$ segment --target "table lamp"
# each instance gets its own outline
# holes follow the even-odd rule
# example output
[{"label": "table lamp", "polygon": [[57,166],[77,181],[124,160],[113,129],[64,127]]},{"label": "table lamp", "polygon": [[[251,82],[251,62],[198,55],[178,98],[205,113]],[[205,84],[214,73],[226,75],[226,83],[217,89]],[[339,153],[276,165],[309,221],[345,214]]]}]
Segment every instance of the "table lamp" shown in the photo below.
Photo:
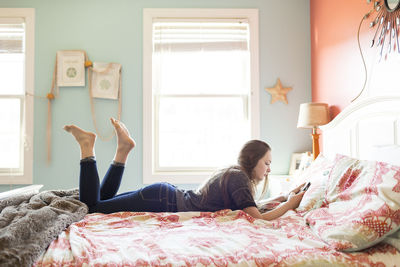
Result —
[{"label": "table lamp", "polygon": [[317,131],[318,126],[326,124],[330,121],[329,116],[328,104],[324,103],[302,103],[300,107],[297,126],[299,128],[312,128],[313,151],[313,157],[315,160],[319,153],[319,135]]}]

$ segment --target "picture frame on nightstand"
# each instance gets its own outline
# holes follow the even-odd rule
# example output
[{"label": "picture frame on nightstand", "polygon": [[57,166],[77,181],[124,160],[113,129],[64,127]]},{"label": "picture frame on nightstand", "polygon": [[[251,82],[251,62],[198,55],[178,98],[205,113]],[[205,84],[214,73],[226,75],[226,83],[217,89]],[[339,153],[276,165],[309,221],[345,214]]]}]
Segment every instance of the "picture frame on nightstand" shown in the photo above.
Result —
[{"label": "picture frame on nightstand", "polygon": [[289,171],[289,175],[295,175],[307,168],[311,163],[313,159],[312,160],[312,156],[311,152],[307,151],[308,152],[297,153],[293,153],[291,157],[291,161]]},{"label": "picture frame on nightstand", "polygon": [[302,155],[304,153],[293,153],[291,157],[291,159],[289,171],[289,175],[294,175],[299,169],[301,161]]},{"label": "picture frame on nightstand", "polygon": [[305,152],[303,152],[302,155],[299,167],[299,171],[301,172],[308,168],[311,164],[314,159],[312,153],[309,151]]}]

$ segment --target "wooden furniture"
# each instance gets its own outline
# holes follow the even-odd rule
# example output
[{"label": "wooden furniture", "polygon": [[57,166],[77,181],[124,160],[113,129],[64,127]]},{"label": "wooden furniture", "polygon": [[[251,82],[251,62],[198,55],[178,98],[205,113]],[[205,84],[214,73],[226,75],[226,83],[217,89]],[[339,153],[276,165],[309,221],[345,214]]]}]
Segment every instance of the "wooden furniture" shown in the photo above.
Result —
[{"label": "wooden furniture", "polygon": [[329,116],[328,104],[324,103],[302,103],[300,107],[297,126],[299,128],[312,128],[312,137],[313,143],[312,147],[313,151],[313,158],[316,159],[320,152],[319,145],[319,133],[317,132],[318,126],[326,124],[330,121]]}]

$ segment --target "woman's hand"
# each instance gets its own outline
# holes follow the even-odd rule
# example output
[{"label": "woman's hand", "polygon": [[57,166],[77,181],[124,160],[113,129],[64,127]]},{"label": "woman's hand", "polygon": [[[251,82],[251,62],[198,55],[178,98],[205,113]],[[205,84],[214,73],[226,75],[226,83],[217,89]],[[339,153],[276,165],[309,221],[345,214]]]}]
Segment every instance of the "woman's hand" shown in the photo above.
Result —
[{"label": "woman's hand", "polygon": [[272,201],[285,202],[287,200],[287,196],[285,195],[282,195],[278,196],[272,199]]},{"label": "woman's hand", "polygon": [[288,197],[287,204],[289,209],[296,209],[299,205],[302,199],[305,192],[306,191],[300,191],[299,189],[300,192],[296,194],[297,193],[291,192]]},{"label": "woman's hand", "polygon": [[245,208],[243,210],[250,215],[255,218],[267,220],[273,220],[277,218],[278,218],[284,214],[289,210],[294,209],[296,209],[299,205],[305,192],[303,191],[302,191],[297,194],[296,195],[293,191],[289,196],[287,202],[285,202],[281,204],[277,207],[270,211],[265,212],[261,214],[258,209],[257,207],[253,207],[253,206]]},{"label": "woman's hand", "polygon": [[289,198],[290,194],[295,194],[299,193],[302,187],[304,187],[305,183],[304,183],[300,185],[295,188],[285,195],[285,200],[283,201],[287,201]]},{"label": "woman's hand", "polygon": [[304,187],[306,183],[304,183],[298,186],[292,190],[290,191],[289,196],[291,192],[292,194],[292,192],[296,194],[300,192],[298,191],[302,190],[300,189]]}]

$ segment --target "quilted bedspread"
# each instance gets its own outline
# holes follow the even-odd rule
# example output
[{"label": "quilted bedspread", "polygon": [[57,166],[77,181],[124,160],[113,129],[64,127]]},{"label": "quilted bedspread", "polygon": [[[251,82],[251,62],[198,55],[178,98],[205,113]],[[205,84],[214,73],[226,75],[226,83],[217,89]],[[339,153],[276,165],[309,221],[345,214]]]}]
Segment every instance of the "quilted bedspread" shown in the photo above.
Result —
[{"label": "quilted bedspread", "polygon": [[58,237],[40,257],[34,266],[223,266],[396,266],[400,261],[400,253],[392,246],[385,244],[379,244],[362,252],[345,253],[336,251],[320,240],[309,228],[302,217],[293,211],[289,211],[279,219],[271,221],[256,220],[242,211],[223,210],[215,213],[207,212],[160,213],[134,212],[124,212],[109,214],[96,213],[87,215],[84,219],[71,225],[64,231]]}]

